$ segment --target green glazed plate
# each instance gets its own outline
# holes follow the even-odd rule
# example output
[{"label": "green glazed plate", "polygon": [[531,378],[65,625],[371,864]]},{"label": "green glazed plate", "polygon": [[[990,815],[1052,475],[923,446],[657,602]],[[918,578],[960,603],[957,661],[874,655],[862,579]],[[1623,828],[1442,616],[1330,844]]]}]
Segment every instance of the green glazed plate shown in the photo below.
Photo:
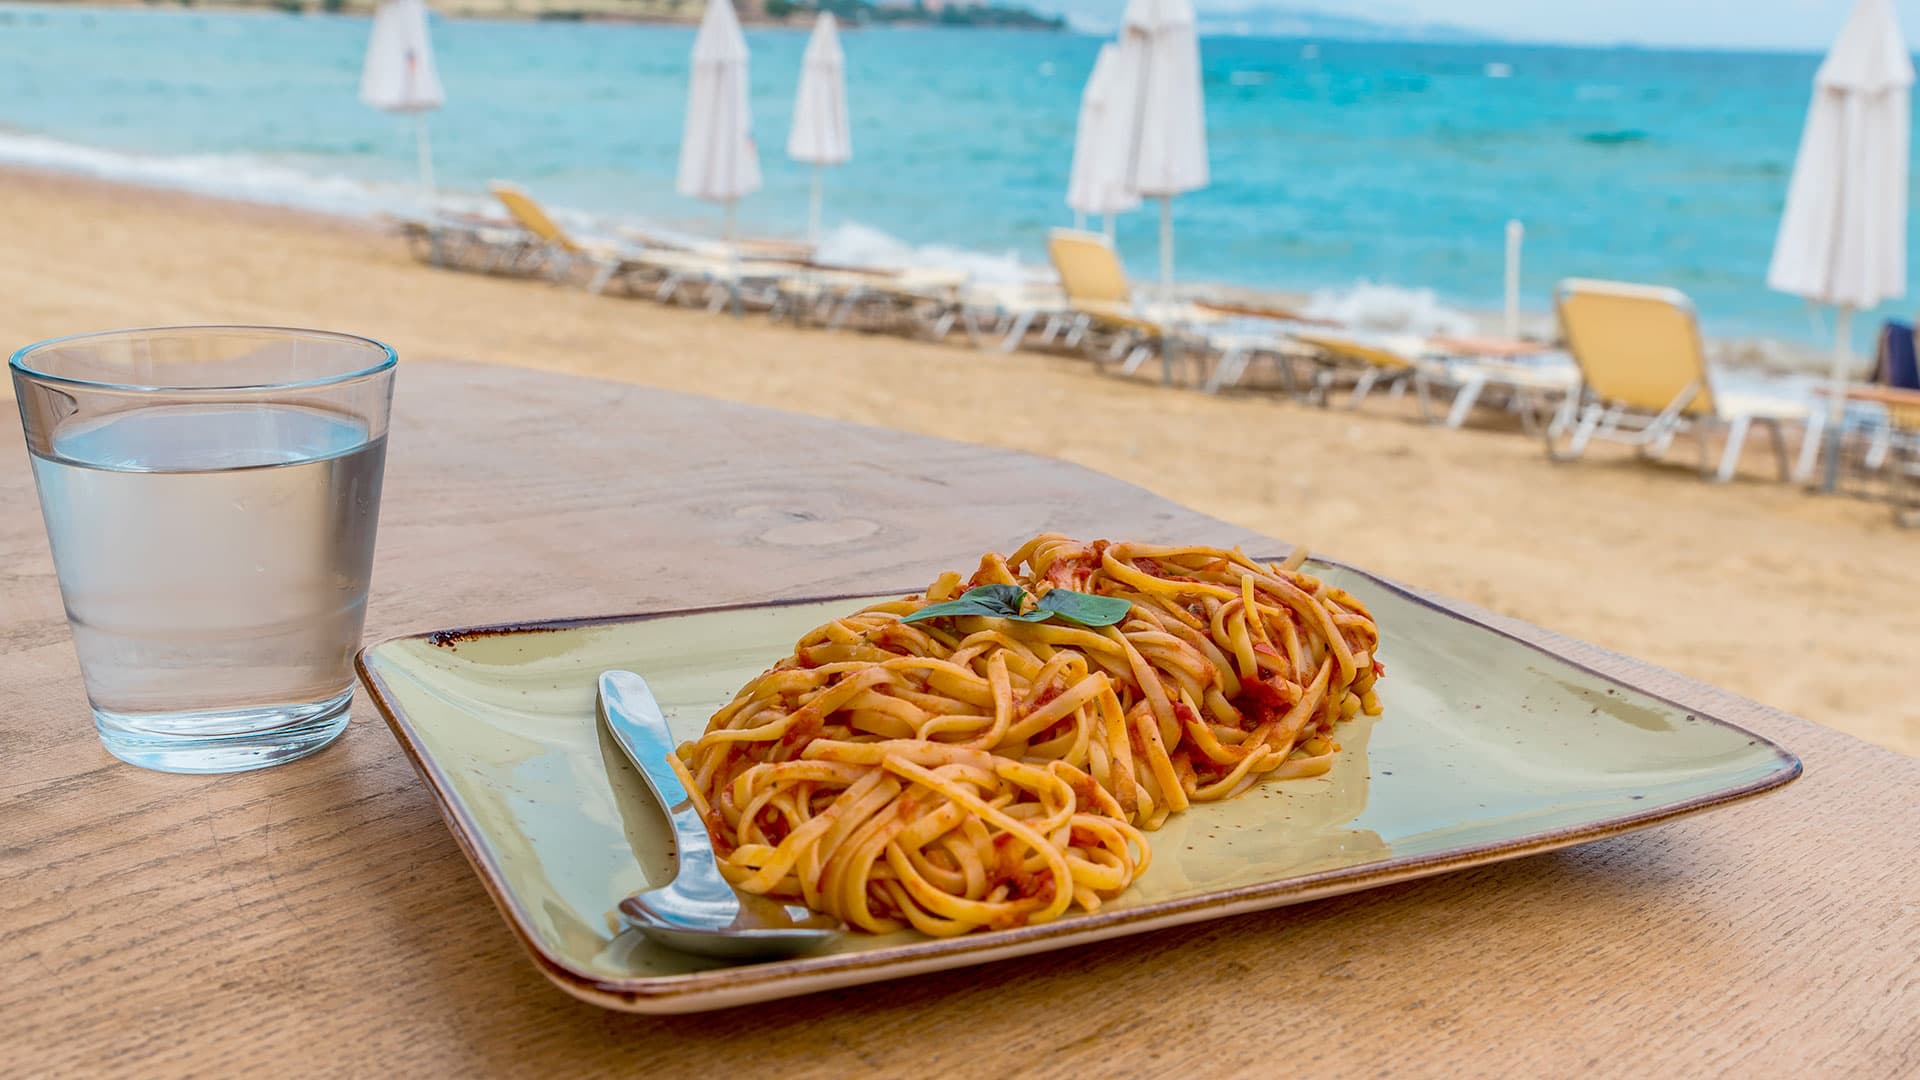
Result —
[{"label": "green glazed plate", "polygon": [[595,717],[595,678],[608,667],[635,670],[648,679],[677,737],[692,738],[741,685],[788,653],[804,631],[876,598],[857,597],[439,632],[389,640],[361,652],[359,673],[495,901],[545,974],[567,992],[602,1006],[639,1012],[682,1012],[716,1008],[983,962],[1298,902],[1591,841],[1760,793],[1797,777],[1800,761],[1762,737],[1623,685],[1343,565],[1308,566],[1369,605],[1381,630],[1383,715],[1341,727],[1342,755],[1327,777],[1266,784],[1228,802],[1197,806],[1149,836],[1153,864],[1126,894],[1093,914],[1073,914],[1051,923],[937,941],[908,932],[884,936],[849,934],[819,953],[793,960],[730,965],[674,953],[620,928],[615,906],[624,895],[668,881],[674,869],[664,815]]}]

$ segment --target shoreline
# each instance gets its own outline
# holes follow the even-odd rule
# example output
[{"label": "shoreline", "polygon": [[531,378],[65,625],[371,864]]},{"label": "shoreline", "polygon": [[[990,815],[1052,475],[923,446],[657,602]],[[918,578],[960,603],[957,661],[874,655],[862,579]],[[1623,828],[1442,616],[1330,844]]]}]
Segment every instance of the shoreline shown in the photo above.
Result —
[{"label": "shoreline", "polygon": [[[295,202],[247,198],[243,195],[201,190],[187,184],[151,183],[51,165],[0,162],[0,174],[7,171],[107,185],[131,191],[175,193],[237,206],[326,218],[376,230],[384,227],[380,216],[397,211],[374,208],[372,189],[368,189],[368,208],[360,211],[299,205]],[[1728,371],[1771,378],[1825,375],[1831,351],[1803,342],[1747,335],[1716,335],[1706,331],[1704,342],[1710,361]],[[1341,298],[1364,286],[1362,282],[1330,283],[1310,288],[1273,287],[1191,279],[1177,284],[1176,293],[1184,298],[1203,298],[1306,311],[1319,293]],[[1504,315],[1500,310],[1453,304],[1435,290],[1422,286],[1383,285],[1386,290],[1404,299],[1423,292],[1431,295],[1438,311],[1470,321],[1473,335],[1504,336]],[[1522,308],[1519,314],[1520,337],[1553,344],[1560,340],[1554,312]],[[438,193],[442,207],[496,213],[498,209],[486,194],[444,189]],[[33,132],[0,132],[28,138],[42,139],[87,153],[124,154]],[[601,226],[620,221],[616,216],[575,211],[557,206],[552,208],[564,220],[589,220]],[[1049,274],[1044,261],[1018,256],[1023,269]],[[644,221],[649,231],[664,226],[664,232],[680,231],[683,227],[670,221]],[[1005,254],[971,253],[986,261],[1001,261]],[[916,244],[900,241],[909,251],[944,243]]]},{"label": "shoreline", "polygon": [[[1813,496],[1771,479],[1769,457],[1757,442],[1732,485],[1700,483],[1683,444],[1664,465],[1641,461],[1628,449],[1598,445],[1581,464],[1555,465],[1506,418],[1485,412],[1460,431],[1420,424],[1410,400],[1370,400],[1363,409],[1317,408],[1258,392],[1213,396],[1093,373],[1080,359],[1035,351],[1007,354],[895,337],[796,328],[547,284],[437,270],[412,261],[400,239],[365,221],[37,171],[0,170],[0,308],[12,346],[69,333],[120,326],[231,322],[342,328],[389,342],[408,365],[454,358],[635,383],[1059,458],[1137,484],[1202,512],[1399,580],[1621,652],[1910,754],[1920,754],[1920,701],[1910,693],[1910,643],[1920,639],[1920,609],[1887,598],[1920,594],[1914,534],[1896,529],[1885,504]],[[768,504],[801,516],[830,509],[769,491]],[[396,417],[394,453],[401,454],[425,417]],[[548,614],[537,596],[514,596],[512,607]]]},{"label": "shoreline", "polygon": [[[660,11],[634,11],[635,0],[436,0],[431,9],[436,17],[465,21],[528,22],[580,22],[658,26],[698,26],[700,15],[678,13],[678,2],[657,0]],[[67,10],[108,9],[119,11],[149,11],[156,14],[238,13],[321,18],[333,16],[370,17],[379,0],[128,0],[86,0],[82,3],[66,3],[61,0],[4,0],[0,8],[47,8]],[[1075,33],[1064,18],[1058,26],[1018,24],[950,23],[937,18],[899,19],[866,22],[840,21],[840,32],[900,29],[939,29],[1042,33]],[[763,8],[737,13],[742,26],[764,29],[809,30],[813,11],[796,10],[785,16],[766,15]]]}]

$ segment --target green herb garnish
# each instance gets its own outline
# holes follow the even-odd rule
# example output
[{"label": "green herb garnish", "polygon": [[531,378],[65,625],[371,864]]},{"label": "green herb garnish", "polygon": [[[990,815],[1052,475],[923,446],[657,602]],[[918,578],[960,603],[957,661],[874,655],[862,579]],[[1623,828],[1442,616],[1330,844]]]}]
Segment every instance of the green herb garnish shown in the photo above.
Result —
[{"label": "green herb garnish", "polygon": [[902,624],[938,617],[985,616],[1034,623],[1056,618],[1091,628],[1110,626],[1120,622],[1130,613],[1131,603],[1125,599],[1100,596],[1056,588],[1040,597],[1033,611],[1024,611],[1028,593],[1019,586],[998,584],[974,587],[955,599],[930,605],[902,618]]}]

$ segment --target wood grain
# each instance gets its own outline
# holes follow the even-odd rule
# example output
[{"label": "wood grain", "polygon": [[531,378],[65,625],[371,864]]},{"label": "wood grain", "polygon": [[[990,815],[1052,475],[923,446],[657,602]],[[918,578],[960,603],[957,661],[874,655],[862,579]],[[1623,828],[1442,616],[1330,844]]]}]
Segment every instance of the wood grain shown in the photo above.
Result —
[{"label": "wood grain", "polygon": [[[361,702],[343,740],[310,760],[261,773],[203,779],[146,773],[110,760],[92,734],[18,434],[0,436],[0,1032],[0,1071],[10,1074],[703,1075],[735,1063],[768,1075],[1193,1076],[1299,1071],[1319,1075],[1699,1074],[1909,1076],[1920,1073],[1920,763],[1646,666],[1513,623],[1513,631],[1682,702],[1728,715],[1800,753],[1807,775],[1784,791],[1711,814],[1573,850],[1262,914],[938,975],[697,1017],[651,1018],[607,1013],[571,1000],[539,976],[489,903],[383,723]],[[453,625],[892,587],[1039,531],[1282,546],[1065,463],[643,389],[497,368],[413,362],[401,374],[368,636]]]}]

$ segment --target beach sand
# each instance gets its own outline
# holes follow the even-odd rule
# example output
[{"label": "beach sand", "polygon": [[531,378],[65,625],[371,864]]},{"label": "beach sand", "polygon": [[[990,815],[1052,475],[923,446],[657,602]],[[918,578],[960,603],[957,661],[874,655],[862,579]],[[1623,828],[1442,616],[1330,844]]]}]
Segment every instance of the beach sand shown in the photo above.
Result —
[{"label": "beach sand", "polygon": [[438,271],[410,262],[399,239],[358,223],[57,176],[0,172],[0,321],[10,343],[105,327],[210,322],[293,324],[351,330],[390,341],[408,364],[454,357],[617,379],[1056,456],[1112,474],[1203,511],[1388,575],[1620,651],[1905,752],[1920,755],[1920,534],[1896,529],[1884,504],[1813,496],[1770,480],[1764,440],[1756,437],[1740,481],[1720,487],[1698,481],[1685,443],[1664,467],[1603,446],[1580,465],[1550,465],[1539,442],[1507,430],[1446,431],[1417,424],[1402,404],[1320,409],[1262,396],[1216,398],[1098,375],[1069,357],[984,354],[960,345],[785,328],[546,285]]}]

